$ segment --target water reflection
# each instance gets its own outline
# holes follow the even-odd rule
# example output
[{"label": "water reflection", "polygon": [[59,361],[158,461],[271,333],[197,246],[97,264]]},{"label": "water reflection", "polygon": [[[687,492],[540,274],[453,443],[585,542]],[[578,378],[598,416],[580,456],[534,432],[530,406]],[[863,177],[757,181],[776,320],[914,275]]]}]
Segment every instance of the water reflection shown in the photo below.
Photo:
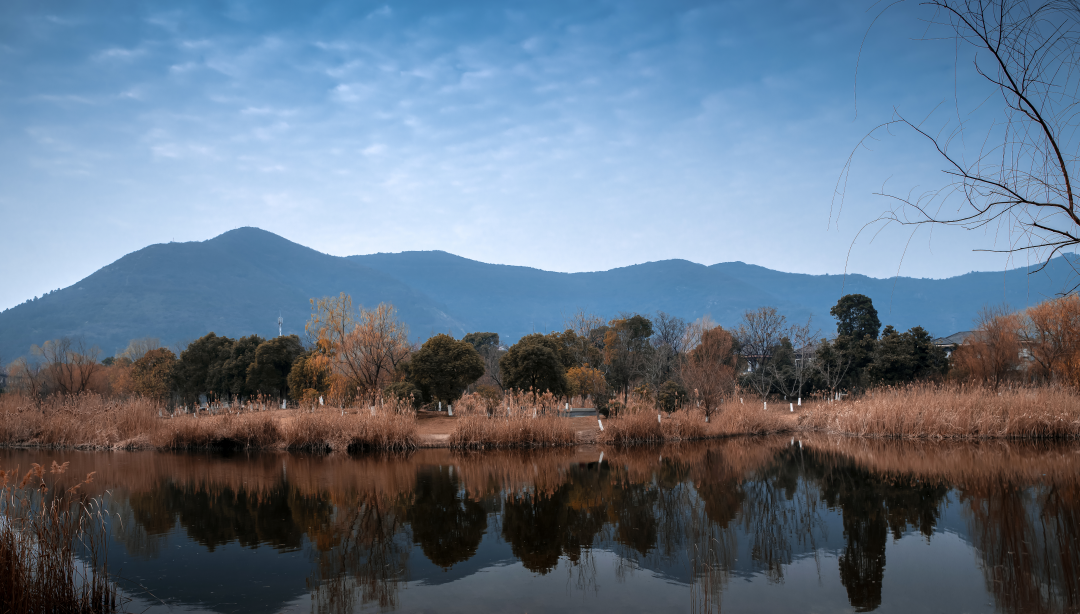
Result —
[{"label": "water reflection", "polygon": [[[1068,446],[876,442],[814,437],[798,443],[781,439],[736,440],[651,449],[611,450],[598,462],[599,450],[454,454],[430,449],[406,456],[312,457],[290,455],[206,456],[152,453],[102,454],[3,452],[3,464],[13,466],[46,460],[71,461],[74,476],[97,470],[96,488],[110,489],[114,542],[110,563],[139,571],[128,592],[154,601],[220,611],[263,611],[306,603],[314,611],[439,607],[445,587],[496,572],[516,583],[517,599],[493,610],[529,603],[529,610],[560,609],[570,593],[595,596],[592,609],[605,609],[612,592],[647,587],[649,595],[663,595],[674,611],[719,609],[724,601],[751,598],[783,610],[786,587],[810,570],[818,579],[810,602],[837,600],[858,611],[916,608],[979,609],[990,599],[1003,612],[1072,612],[1080,608],[1080,453]],[[967,570],[955,568],[941,583],[958,582],[966,570],[982,578],[979,590],[953,591],[952,602],[919,602],[928,576],[919,568],[957,546],[971,551]],[[172,570],[185,565],[232,579],[205,587]],[[561,568],[569,574],[562,593],[541,588]],[[894,549],[915,539],[924,558],[899,556]],[[613,571],[596,562],[600,553],[615,558]],[[429,587],[432,591],[402,591],[406,586]]]}]

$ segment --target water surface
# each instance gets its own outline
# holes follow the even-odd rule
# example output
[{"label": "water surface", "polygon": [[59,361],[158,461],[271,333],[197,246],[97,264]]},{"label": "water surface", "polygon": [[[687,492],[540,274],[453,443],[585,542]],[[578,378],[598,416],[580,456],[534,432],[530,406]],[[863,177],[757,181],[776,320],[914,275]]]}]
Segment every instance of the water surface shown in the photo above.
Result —
[{"label": "water surface", "polygon": [[32,463],[71,462],[66,480],[95,472],[90,494],[103,494],[111,514],[108,558],[133,611],[210,612],[676,612],[725,610],[731,612],[1080,612],[1080,447],[1075,445],[910,443],[818,438],[731,439],[688,445],[618,450],[589,447],[537,452],[456,453],[429,449],[406,455],[173,454],[0,451],[0,466],[26,468]]}]

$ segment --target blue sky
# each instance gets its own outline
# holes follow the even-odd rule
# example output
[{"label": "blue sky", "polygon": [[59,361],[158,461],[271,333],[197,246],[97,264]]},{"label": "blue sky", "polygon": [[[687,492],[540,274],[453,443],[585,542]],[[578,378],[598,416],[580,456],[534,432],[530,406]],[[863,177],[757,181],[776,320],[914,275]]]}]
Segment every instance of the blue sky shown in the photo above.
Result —
[{"label": "blue sky", "polygon": [[[900,264],[909,233],[897,228],[851,245],[859,229],[889,205],[873,193],[885,185],[902,191],[940,181],[939,162],[925,144],[901,132],[857,153],[841,214],[832,196],[846,160],[861,138],[895,110],[921,118],[954,93],[979,95],[981,84],[963,69],[956,72],[951,42],[920,40],[927,15],[916,3],[893,8],[866,34],[883,5],[869,2],[657,2],[558,0],[539,2],[64,2],[7,0],[0,7],[0,256],[5,264],[0,309],[72,283],[131,251],[159,242],[205,240],[238,226],[257,226],[334,255],[440,249],[478,260],[564,271],[600,270],[672,257],[708,264],[738,260],[792,272],[893,274],[934,277],[1006,267],[1005,257],[971,252],[1001,242],[992,229],[917,234]],[[856,113],[856,62],[865,36],[858,80]]]}]

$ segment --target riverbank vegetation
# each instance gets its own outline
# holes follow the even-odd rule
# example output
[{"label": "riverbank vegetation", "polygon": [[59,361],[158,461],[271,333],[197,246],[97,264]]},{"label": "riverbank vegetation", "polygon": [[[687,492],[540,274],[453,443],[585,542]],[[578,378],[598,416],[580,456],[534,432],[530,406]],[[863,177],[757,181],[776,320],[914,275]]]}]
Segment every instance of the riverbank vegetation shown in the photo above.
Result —
[{"label": "riverbank vegetation", "polygon": [[162,405],[144,397],[111,398],[89,393],[72,396],[52,396],[43,400],[19,394],[0,395],[0,441],[9,446],[79,449],[155,449],[170,450],[225,449],[304,450],[312,451],[405,450],[417,447],[416,420],[410,405],[393,399],[368,408],[332,408],[313,405],[284,410],[230,409],[192,413],[168,413]]},{"label": "riverbank vegetation", "polygon": [[[419,445],[416,417],[419,410],[457,416],[443,439],[456,448],[535,447],[570,444],[580,440],[625,444],[802,430],[891,437],[1078,437],[1074,406],[1080,386],[1080,296],[1062,297],[1016,313],[1003,308],[987,309],[978,317],[976,330],[936,339],[918,326],[903,332],[883,325],[869,297],[852,293],[832,307],[836,334],[824,335],[811,321],[791,323],[771,306],[748,310],[735,327],[719,327],[705,317],[691,323],[668,314],[623,314],[608,321],[583,312],[568,318],[564,331],[526,335],[507,349],[496,333],[438,334],[419,344],[408,343],[408,329],[391,305],[354,309],[348,294],[313,301],[306,341],[294,335],[267,340],[252,336],[235,340],[211,333],[174,352],[149,339],[133,340],[124,353],[103,361],[73,340],[51,340],[11,366],[11,390],[0,397],[0,443],[64,447],[189,449],[220,448],[311,450],[406,449]],[[587,408],[609,424],[586,433],[560,418],[570,407]]]},{"label": "riverbank vegetation", "polygon": [[35,464],[20,478],[18,469],[0,470],[0,610],[7,612],[51,612],[94,613],[114,611],[117,605],[117,589],[108,578],[104,539],[105,523],[100,499],[90,499],[79,490],[92,481],[92,472],[81,482],[67,488],[57,488],[55,482],[67,469],[67,462],[60,466],[54,461],[50,470]]}]

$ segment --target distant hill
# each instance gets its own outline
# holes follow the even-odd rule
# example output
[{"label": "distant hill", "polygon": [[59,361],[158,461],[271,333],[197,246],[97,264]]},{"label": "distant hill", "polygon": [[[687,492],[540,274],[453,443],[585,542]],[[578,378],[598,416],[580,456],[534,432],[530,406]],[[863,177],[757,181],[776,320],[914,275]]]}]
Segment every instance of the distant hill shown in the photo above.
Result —
[{"label": "distant hill", "polygon": [[812,314],[816,326],[828,332],[835,326],[827,311],[845,293],[859,292],[872,297],[884,323],[905,329],[920,323],[938,337],[969,328],[983,305],[1006,303],[1018,309],[1053,296],[1073,280],[1080,257],[1057,257],[1044,272],[1028,276],[1026,268],[1004,273],[974,273],[943,280],[905,278],[876,279],[858,275],[808,275],[785,273],[737,262],[707,266],[680,260],[653,262],[599,272],[567,274],[524,267],[481,263],[438,251],[339,257],[326,255],[256,228],[240,228],[203,242],[156,244],[127,255],[76,284],[0,313],[0,354],[6,361],[26,353],[31,345],[62,336],[79,336],[111,355],[123,349],[131,338],[155,336],[167,345],[187,342],[211,331],[235,337],[255,333],[267,337],[275,335],[278,312],[285,318],[284,332],[301,334],[310,312],[308,299],[348,292],[357,306],[393,302],[418,341],[440,332],[495,331],[510,343],[527,333],[561,330],[565,318],[581,308],[608,318],[623,312],[651,313],[660,310],[691,320],[707,314],[723,325],[733,325],[747,308],[774,305],[790,318],[804,320]]}]

